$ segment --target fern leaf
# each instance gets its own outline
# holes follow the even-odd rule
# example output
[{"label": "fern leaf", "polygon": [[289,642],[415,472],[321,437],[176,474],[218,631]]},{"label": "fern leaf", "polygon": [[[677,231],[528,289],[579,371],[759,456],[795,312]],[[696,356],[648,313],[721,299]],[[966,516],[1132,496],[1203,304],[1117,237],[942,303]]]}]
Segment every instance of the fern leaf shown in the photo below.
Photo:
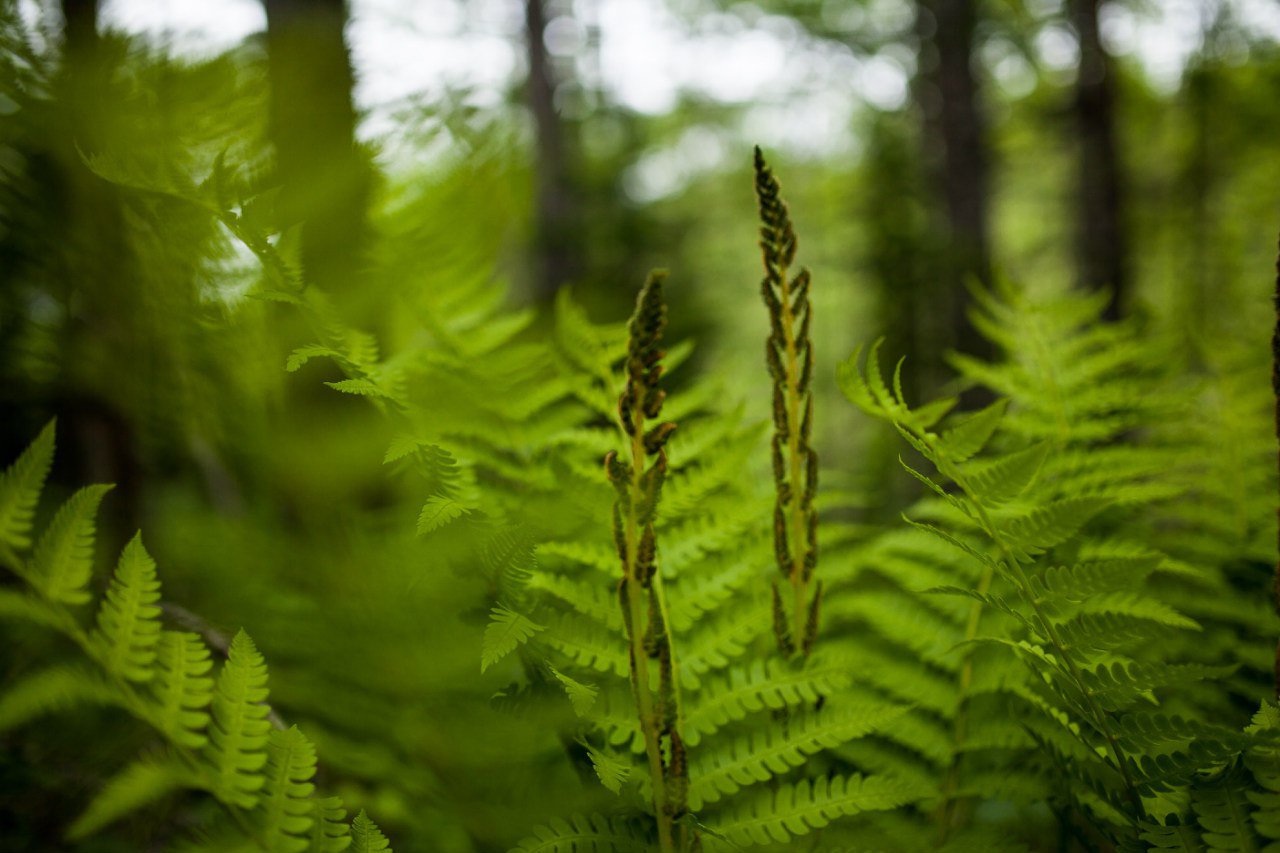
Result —
[{"label": "fern leaf", "polygon": [[34,441],[0,477],[0,544],[16,552],[29,548],[31,544],[30,534],[36,506],[52,463],[55,443],[56,421],[50,421]]},{"label": "fern leaf", "polygon": [[66,832],[67,839],[73,841],[92,835],[103,827],[160,799],[172,792],[191,784],[192,778],[189,770],[174,759],[142,758],[129,765],[105,784],[82,814],[73,822]]},{"label": "fern leaf", "polygon": [[417,525],[417,531],[420,536],[439,529],[458,519],[472,510],[458,500],[441,495],[437,495],[430,498],[423,507],[419,515]]},{"label": "fern leaf", "polygon": [[1201,837],[1210,851],[1246,851],[1250,853],[1259,849],[1249,816],[1250,805],[1244,794],[1238,769],[1232,768],[1210,782],[1196,787],[1193,793],[1193,805],[1198,822],[1204,831]]},{"label": "fern leaf", "polygon": [[1183,853],[1203,853],[1204,848],[1200,842],[1200,837],[1196,827],[1175,821],[1163,825],[1144,822],[1140,827],[1139,838],[1150,846],[1151,850],[1164,850],[1183,851]]},{"label": "fern leaf", "polygon": [[535,634],[545,629],[545,626],[539,625],[520,614],[500,606],[492,608],[490,623],[486,628],[482,642],[481,663],[481,671],[483,672],[530,639]]},{"label": "fern leaf", "polygon": [[692,781],[689,792],[690,807],[696,811],[705,803],[718,801],[722,796],[735,794],[743,787],[768,780],[804,763],[811,754],[833,748],[882,728],[901,715],[905,708],[884,704],[873,704],[841,709],[837,712],[820,712],[789,721],[786,729],[770,728],[738,738],[725,749],[709,753],[695,764],[690,773]]},{"label": "fern leaf", "polygon": [[800,671],[781,667],[774,661],[757,660],[748,668],[734,668],[708,684],[694,695],[684,717],[684,731],[687,744],[694,747],[707,735],[730,723],[744,718],[752,713],[813,703],[849,684],[851,665],[845,661],[812,662]]},{"label": "fern leaf", "polygon": [[1049,442],[1042,442],[1022,450],[982,464],[972,463],[966,473],[966,478],[973,493],[987,504],[1007,502],[1018,496],[1028,488],[1039,472],[1047,457],[1050,449]]},{"label": "fern leaf", "polygon": [[622,786],[630,776],[631,765],[623,759],[583,742],[597,777],[604,787],[616,795],[621,794]]},{"label": "fern leaf", "polygon": [[208,708],[213,696],[214,680],[209,675],[213,665],[209,649],[197,634],[164,631],[157,646],[156,675],[152,687],[157,702],[153,707],[154,723],[174,743],[187,748],[198,749],[204,747],[208,741],[205,730],[209,720]]},{"label": "fern leaf", "polygon": [[340,853],[348,848],[352,842],[350,827],[345,823],[346,811],[339,796],[310,799],[312,810],[312,824],[308,841],[307,853]]},{"label": "fern leaf", "polygon": [[554,668],[550,668],[553,675],[560,683],[569,699],[575,713],[579,717],[587,717],[595,703],[598,696],[598,689],[591,685],[582,683],[562,673]]},{"label": "fern leaf", "polygon": [[29,567],[31,581],[49,600],[73,604],[86,603],[90,597],[86,587],[92,573],[97,510],[102,499],[113,487],[107,484],[82,488],[63,505],[40,539]]},{"label": "fern leaf", "polygon": [[366,813],[362,808],[353,821],[351,827],[351,837],[352,841],[350,849],[353,853],[393,853],[388,840],[375,823],[367,817]]},{"label": "fern leaf", "polygon": [[1068,498],[1041,506],[1021,516],[1005,519],[1003,523],[1004,528],[1017,545],[1029,554],[1040,553],[1061,543],[1076,533],[1081,527],[1106,506],[1107,502],[1094,498]]},{"label": "fern leaf", "polygon": [[834,819],[863,812],[893,809],[918,799],[921,794],[910,784],[885,776],[866,777],[855,775],[847,777],[821,777],[812,781],[806,780],[782,786],[775,792],[763,792],[714,822],[712,827],[720,838],[713,836],[707,839],[709,848],[717,850],[771,843],[785,843],[796,837],[826,826]]},{"label": "fern leaf", "polygon": [[338,351],[324,345],[308,345],[293,350],[287,358],[285,368],[287,372],[296,372],[310,360],[314,358],[329,357],[341,363],[347,363],[347,359]]},{"label": "fern leaf", "polygon": [[268,737],[270,729],[266,664],[250,637],[241,629],[232,641],[227,661],[219,674],[212,702],[212,724],[209,731],[209,742],[205,751],[214,771],[213,793],[225,803],[247,809],[254,808],[264,781],[262,770],[267,760]]},{"label": "fern leaf", "polygon": [[160,586],[154,562],[146,551],[139,533],[125,547],[98,613],[97,630],[93,638],[96,654],[105,668],[113,674],[132,681],[145,682],[153,677],[156,648],[161,632],[159,600]]},{"label": "fern leaf", "polygon": [[68,627],[74,624],[64,609],[53,605],[36,595],[0,587],[0,618],[25,620],[33,624],[57,630]]},{"label": "fern leaf", "polygon": [[56,665],[28,675],[6,685],[0,697],[0,732],[8,731],[45,715],[66,711],[85,705],[108,705],[120,703],[120,696],[94,672],[72,665]]},{"label": "fern leaf", "polygon": [[943,432],[941,438],[947,455],[953,462],[964,462],[981,452],[999,426],[1007,408],[1008,399],[1001,399]]},{"label": "fern leaf", "polygon": [[544,826],[537,827],[531,836],[522,840],[510,853],[650,853],[651,843],[638,827],[628,821],[596,815],[589,816],[575,815],[566,820],[557,817]]},{"label": "fern leaf", "polygon": [[392,395],[369,379],[361,378],[351,378],[342,380],[326,382],[324,384],[343,393],[347,394],[388,399],[394,399]]},{"label": "fern leaf", "polygon": [[286,730],[274,730],[270,733],[261,804],[262,839],[265,847],[271,853],[303,853],[309,846],[308,833],[313,824],[313,805],[309,799],[316,789],[312,781],[316,768],[316,755],[314,747],[295,725]]}]

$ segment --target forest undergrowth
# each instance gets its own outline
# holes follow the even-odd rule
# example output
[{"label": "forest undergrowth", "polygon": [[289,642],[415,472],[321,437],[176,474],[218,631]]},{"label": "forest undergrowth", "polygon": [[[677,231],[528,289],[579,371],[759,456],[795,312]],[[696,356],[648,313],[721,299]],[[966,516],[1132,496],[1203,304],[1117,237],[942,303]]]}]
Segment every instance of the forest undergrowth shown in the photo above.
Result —
[{"label": "forest undergrowth", "polygon": [[[505,285],[455,238],[395,232],[397,217],[433,218],[502,169],[484,161],[385,210],[371,278],[420,271],[398,289],[395,321],[365,329],[303,274],[294,251],[263,221],[261,176],[220,157],[203,181],[104,157],[89,164],[145,218],[178,212],[257,264],[246,302],[306,336],[274,369],[364,408],[362,461],[382,459],[377,511],[335,522],[364,573],[339,579],[321,542],[297,552],[173,509],[155,539],[184,569],[174,599],[160,583],[168,571],[134,532],[105,573],[96,541],[99,509],[117,497],[106,484],[45,496],[60,429],[50,422],[0,479],[0,613],[8,644],[0,725],[7,744],[36,731],[85,743],[112,771],[58,791],[71,818],[48,849],[337,851],[509,849],[518,853],[775,850],[1280,850],[1280,711],[1276,704],[1276,402],[1265,345],[1247,338],[1195,349],[1154,324],[1104,318],[1108,293],[974,286],[972,320],[992,355],[953,354],[953,395],[916,401],[888,340],[859,347],[839,366],[816,359],[811,291],[831,285],[797,264],[803,255],[778,182],[757,148],[754,167],[762,278],[742,291],[760,307],[759,397],[738,394],[701,369],[692,343],[667,341],[668,295],[680,288],[680,270],[649,273],[628,323],[595,321],[566,288],[548,314],[509,307]],[[887,499],[854,487],[861,460],[816,452],[814,423],[848,414],[824,410],[814,383],[833,374],[849,403],[899,436],[902,472],[919,495],[889,524],[865,511]],[[240,607],[258,640],[212,627]]]}]

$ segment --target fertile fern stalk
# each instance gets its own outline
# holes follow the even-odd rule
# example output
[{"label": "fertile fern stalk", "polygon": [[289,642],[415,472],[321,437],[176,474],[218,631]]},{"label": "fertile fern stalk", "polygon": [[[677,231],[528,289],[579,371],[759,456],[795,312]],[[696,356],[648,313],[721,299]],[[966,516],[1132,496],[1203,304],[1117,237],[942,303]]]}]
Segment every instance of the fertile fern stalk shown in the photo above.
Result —
[{"label": "fertile fern stalk", "polygon": [[773,384],[773,417],[772,462],[777,493],[774,522],[775,553],[779,569],[791,588],[790,602],[785,602],[776,582],[773,586],[774,627],[779,648],[784,655],[809,655],[817,632],[821,582],[809,591],[817,556],[817,515],[813,505],[818,476],[817,456],[810,445],[813,411],[811,384],[814,352],[809,334],[812,312],[808,296],[811,273],[802,267],[793,278],[787,278],[796,252],[796,237],[786,206],[779,196],[779,186],[758,147],[754,148],[755,185],[761,222],[761,245],[764,273],[761,292],[769,312],[771,333],[766,343],[766,360]]},{"label": "fertile fern stalk", "polygon": [[[664,353],[659,347],[668,313],[661,294],[666,272],[653,271],[641,289],[628,329],[627,381],[618,403],[619,425],[631,447],[628,460],[611,451],[605,459],[605,471],[616,492],[613,517],[613,535],[623,571],[618,590],[623,620],[629,643],[630,676],[644,738],[653,789],[653,805],[662,852],[686,849],[684,829],[676,826],[686,810],[688,772],[685,746],[680,734],[680,716],[674,658],[660,575],[657,571],[654,517],[668,465],[664,445],[677,425],[666,421],[646,430],[646,421],[660,417],[665,394],[658,386]],[[657,665],[656,691],[650,667]]]}]

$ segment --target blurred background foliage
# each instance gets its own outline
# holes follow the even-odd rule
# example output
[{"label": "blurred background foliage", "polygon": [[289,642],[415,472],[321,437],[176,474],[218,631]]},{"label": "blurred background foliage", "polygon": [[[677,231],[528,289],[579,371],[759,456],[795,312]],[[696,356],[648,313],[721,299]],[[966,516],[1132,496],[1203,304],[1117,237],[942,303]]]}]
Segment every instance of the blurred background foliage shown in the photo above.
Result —
[{"label": "blurred background foliage", "polygon": [[[167,595],[224,635],[244,624],[272,663],[275,704],[318,742],[324,784],[373,813],[401,850],[502,850],[546,815],[568,813],[587,797],[559,747],[548,751],[537,707],[511,717],[492,700],[504,676],[476,671],[488,581],[447,538],[412,539],[422,485],[390,476],[382,460],[395,420],[322,384],[345,378],[329,361],[284,370],[289,353],[314,341],[328,316],[369,334],[385,358],[419,345],[482,299],[535,308],[534,335],[564,287],[598,320],[622,320],[645,269],[671,268],[672,339],[695,338],[693,372],[760,421],[768,414],[749,147],[761,142],[780,171],[814,276],[818,446],[836,484],[858,489],[862,521],[891,519],[912,493],[896,470],[896,438],[835,400],[834,364],[858,342],[883,333],[908,360],[907,386],[924,399],[948,385],[947,350],[984,351],[967,318],[966,282],[1010,278],[1031,290],[1114,288],[1110,314],[1168,334],[1191,369],[1241,358],[1262,376],[1280,175],[1280,10],[1259,0],[793,0],[496,0],[423,4],[294,0],[167,5],[174,19],[227,16],[213,40],[136,25],[143,3],[1,1],[0,33],[0,459],[11,461],[53,414],[61,421],[55,484],[119,483],[106,505],[102,552],[113,553],[141,526],[164,572]],[[87,742],[59,727],[0,736],[0,824],[19,849],[44,849],[129,743]],[[3,670],[16,678],[52,641],[14,630],[2,645]],[[83,850],[137,850],[140,837],[164,846],[154,827],[133,825],[84,844]],[[438,376],[440,418],[465,410],[465,371],[453,390]]]}]

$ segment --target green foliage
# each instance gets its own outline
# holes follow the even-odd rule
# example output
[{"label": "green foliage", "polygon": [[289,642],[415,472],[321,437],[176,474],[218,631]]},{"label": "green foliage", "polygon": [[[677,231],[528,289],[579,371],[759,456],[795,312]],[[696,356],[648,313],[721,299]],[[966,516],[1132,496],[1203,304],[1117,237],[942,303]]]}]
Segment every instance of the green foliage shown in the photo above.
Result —
[{"label": "green foliage", "polygon": [[[215,681],[210,651],[199,635],[163,629],[157,568],[137,534],[125,545],[98,609],[95,628],[87,629],[71,606],[89,602],[94,513],[106,487],[79,490],[58,510],[29,559],[21,554],[30,546],[30,522],[12,526],[4,564],[30,585],[31,600],[15,597],[5,616],[38,616],[34,621],[65,636],[83,652],[84,663],[56,664],[13,683],[0,700],[0,729],[23,726],[46,714],[65,714],[92,705],[116,706],[153,728],[168,746],[137,758],[104,784],[87,807],[65,830],[68,840],[84,839],[183,790],[211,791],[222,803],[244,842],[266,851],[339,851],[353,840],[365,850],[389,850],[386,840],[362,812],[351,828],[341,822],[344,812],[337,797],[318,797],[315,792],[316,750],[297,728],[274,729],[267,700],[267,666],[246,632],[236,633]],[[0,505],[19,507],[29,520],[39,500],[43,476],[31,472],[48,470],[54,429],[51,423],[36,441],[0,478]]]}]

